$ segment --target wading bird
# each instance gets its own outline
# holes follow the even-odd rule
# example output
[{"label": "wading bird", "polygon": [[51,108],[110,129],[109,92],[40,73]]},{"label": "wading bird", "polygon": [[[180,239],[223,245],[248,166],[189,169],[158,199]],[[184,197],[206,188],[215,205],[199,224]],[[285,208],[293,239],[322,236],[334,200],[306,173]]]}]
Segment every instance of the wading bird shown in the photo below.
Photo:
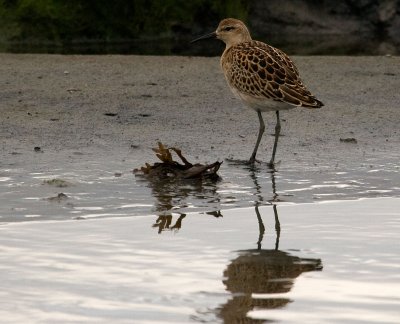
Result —
[{"label": "wading bird", "polygon": [[260,125],[257,140],[252,154],[249,161],[252,165],[256,160],[256,155],[263,134],[265,130],[265,126],[262,116],[262,112],[275,111],[277,119],[272,157],[269,163],[270,167],[274,166],[275,155],[281,128],[279,115],[279,111],[291,109],[296,107],[319,108],[323,106],[322,102],[315,98],[302,82],[296,67],[290,58],[282,51],[264,43],[252,39],[247,27],[242,21],[230,17],[221,21],[216,31],[193,40],[192,43],[203,39],[216,38],[221,40],[227,45],[220,59],[220,63],[227,82],[232,92],[236,95],[250,108],[256,111],[258,116]]}]

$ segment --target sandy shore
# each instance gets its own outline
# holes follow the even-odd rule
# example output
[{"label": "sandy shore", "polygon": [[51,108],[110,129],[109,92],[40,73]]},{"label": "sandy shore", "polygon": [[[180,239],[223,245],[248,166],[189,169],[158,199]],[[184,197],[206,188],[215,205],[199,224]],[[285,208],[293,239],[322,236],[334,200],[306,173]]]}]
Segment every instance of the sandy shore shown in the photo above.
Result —
[{"label": "sandy shore", "polygon": [[[110,159],[128,156],[141,162],[152,159],[151,148],[159,141],[182,148],[190,158],[203,162],[227,158],[247,159],[250,155],[257,135],[258,121],[255,112],[246,109],[228,90],[219,67],[219,58],[136,56],[80,56],[0,54],[0,123],[1,168],[16,165],[27,169],[37,153],[33,148],[40,147],[42,161],[53,158],[79,160],[86,154]],[[318,110],[296,109],[282,113],[282,135],[276,159],[295,166],[297,162],[339,164],[357,163],[366,156],[383,158],[400,156],[400,95],[400,57],[294,57],[306,86],[326,105]],[[265,135],[257,158],[266,161],[270,158],[273,138]],[[272,134],[276,117],[272,114],[264,114],[268,125],[267,135]],[[357,143],[340,140],[354,138]]]}]

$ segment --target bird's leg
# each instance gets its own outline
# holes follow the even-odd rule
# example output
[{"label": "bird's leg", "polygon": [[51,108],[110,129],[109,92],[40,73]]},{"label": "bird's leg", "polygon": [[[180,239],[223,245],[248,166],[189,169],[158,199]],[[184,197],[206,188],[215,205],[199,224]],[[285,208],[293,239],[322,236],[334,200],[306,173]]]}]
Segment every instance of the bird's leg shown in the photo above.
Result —
[{"label": "bird's leg", "polygon": [[259,120],[260,125],[259,130],[258,137],[252,154],[249,161],[250,164],[254,164],[254,163],[256,160],[256,156],[259,145],[263,134],[265,130],[265,125],[263,120],[261,111],[258,110],[257,112]]},{"label": "bird's leg", "polygon": [[275,137],[273,149],[272,155],[269,165],[271,167],[275,166],[274,165],[274,161],[279,137],[281,128],[279,115],[279,111],[277,109],[276,113],[277,121],[275,128]]},{"label": "bird's leg", "polygon": [[275,246],[275,250],[279,250],[279,246],[280,234],[281,230],[280,223],[278,215],[277,206],[275,203],[273,206],[273,208],[275,219],[275,223],[276,237]]}]

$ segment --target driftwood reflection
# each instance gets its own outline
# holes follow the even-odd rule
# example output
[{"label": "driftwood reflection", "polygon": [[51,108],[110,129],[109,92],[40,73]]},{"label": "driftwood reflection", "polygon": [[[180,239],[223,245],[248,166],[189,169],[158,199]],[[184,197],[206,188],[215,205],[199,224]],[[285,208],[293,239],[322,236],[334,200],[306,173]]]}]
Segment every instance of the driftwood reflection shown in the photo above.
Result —
[{"label": "driftwood reflection", "polygon": [[[205,213],[217,217],[222,217],[220,209],[222,204],[226,203],[226,197],[222,197],[218,191],[218,184],[220,177],[215,173],[217,169],[212,169],[212,172],[207,171],[209,166],[204,166],[207,172],[201,176],[188,179],[181,177],[169,176],[171,165],[175,166],[177,162],[171,161],[171,150],[176,150],[172,148],[167,149],[162,145],[156,150],[157,156],[161,156],[162,163],[157,163],[152,166],[146,164],[146,168],[143,168],[146,182],[152,191],[152,196],[156,199],[155,204],[155,212],[158,215],[153,227],[158,229],[158,233],[165,231],[179,230],[182,226],[184,217],[193,205],[198,212],[203,208],[208,211]],[[272,195],[264,199],[261,187],[258,180],[258,173],[261,172],[257,167],[246,165],[244,171],[249,171],[250,177],[254,185],[254,192],[256,211],[258,214],[258,206],[267,204],[267,205],[280,201],[276,190],[276,186],[274,170],[269,170],[272,189]],[[178,150],[178,156],[188,165],[187,161]],[[243,165],[243,163],[235,161],[233,165]]]},{"label": "driftwood reflection", "polygon": [[188,179],[176,181],[175,179],[163,179],[161,182],[158,178],[153,181],[149,178],[148,183],[151,188],[153,197],[156,199],[155,204],[155,211],[158,216],[153,227],[158,229],[159,235],[164,231],[178,231],[182,226],[183,220],[187,214],[181,211],[189,208],[195,203],[197,207],[204,204],[204,208],[215,210],[205,213],[217,217],[222,216],[219,210],[220,198],[217,189],[217,181],[210,179]]},{"label": "driftwood reflection", "polygon": [[186,214],[182,214],[176,219],[175,223],[171,226],[173,219],[173,218],[172,214],[167,215],[159,215],[153,227],[158,228],[158,233],[161,235],[162,231],[169,230],[173,231],[174,230],[178,230],[180,229],[182,225],[182,221],[186,216]]},{"label": "driftwood reflection", "polygon": [[[141,177],[148,183],[156,200],[155,207],[155,212],[159,215],[153,227],[158,228],[158,234],[166,230],[179,230],[185,217],[185,211],[194,205],[198,206],[204,204],[208,209],[215,204],[219,207],[220,198],[218,194],[216,185],[220,178],[217,172],[221,166],[222,162],[217,161],[211,164],[207,164],[191,163],[185,158],[180,149],[173,147],[169,147],[159,142],[157,147],[153,149],[157,158],[161,161],[153,164],[146,163],[145,166],[133,170],[134,174]],[[178,217],[172,226],[174,213],[178,213]],[[215,211],[215,217],[219,217],[218,207]]]},{"label": "driftwood reflection", "polygon": [[[250,174],[254,181],[256,190],[258,190],[258,198],[255,204],[255,212],[258,222],[259,231],[256,249],[242,250],[237,252],[238,256],[228,264],[223,274],[224,278],[223,282],[227,290],[231,292],[232,296],[218,311],[218,316],[226,323],[263,323],[266,319],[260,320],[253,319],[247,316],[248,312],[254,309],[272,309],[285,307],[291,300],[283,295],[278,297],[270,294],[284,294],[289,292],[294,284],[295,279],[304,272],[322,270],[322,263],[320,259],[304,258],[279,250],[279,246],[281,234],[281,226],[278,213],[278,206],[273,202],[280,201],[276,192],[275,171],[271,172],[271,179],[273,195],[268,201],[272,203],[272,208],[275,226],[274,230],[275,242],[273,249],[263,249],[262,244],[266,230],[259,207],[264,200],[261,194],[261,189],[258,185],[257,177],[257,173],[253,170]],[[259,294],[257,297],[253,294]]]},{"label": "driftwood reflection", "polygon": [[[160,235],[163,231],[168,230],[172,231],[174,230],[178,231],[181,227],[182,225],[182,221],[186,216],[186,214],[179,214],[178,218],[175,221],[173,225],[172,224],[173,220],[173,216],[172,214],[169,214],[165,215],[160,215],[156,220],[155,224],[153,224],[153,227],[158,228],[158,232]],[[213,216],[217,218],[223,216],[220,210],[216,210],[218,211],[207,212],[204,214]]]}]

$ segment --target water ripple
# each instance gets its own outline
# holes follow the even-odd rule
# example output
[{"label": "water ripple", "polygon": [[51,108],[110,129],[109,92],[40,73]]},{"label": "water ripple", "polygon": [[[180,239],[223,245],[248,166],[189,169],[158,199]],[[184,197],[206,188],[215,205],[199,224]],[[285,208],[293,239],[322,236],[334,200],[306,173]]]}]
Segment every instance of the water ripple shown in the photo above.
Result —
[{"label": "water ripple", "polygon": [[255,202],[269,206],[272,202],[300,203],[318,201],[386,197],[400,197],[400,170],[397,162],[389,160],[385,162],[370,160],[359,165],[347,166],[345,170],[330,166],[317,166],[305,167],[297,165],[280,166],[277,171],[272,172],[267,166],[260,164],[253,168],[243,164],[226,162],[220,170],[222,180],[216,183],[211,181],[188,181],[184,183],[162,182],[158,181],[150,182],[127,171],[116,174],[116,170],[131,170],[132,161],[129,166],[124,162],[103,164],[92,161],[73,166],[58,167],[51,169],[49,165],[46,171],[39,170],[29,173],[19,168],[3,170],[0,179],[0,222],[13,222],[38,220],[124,216],[132,216],[149,214],[166,215],[172,212],[182,214],[193,212],[216,213],[220,210],[253,206]]}]

